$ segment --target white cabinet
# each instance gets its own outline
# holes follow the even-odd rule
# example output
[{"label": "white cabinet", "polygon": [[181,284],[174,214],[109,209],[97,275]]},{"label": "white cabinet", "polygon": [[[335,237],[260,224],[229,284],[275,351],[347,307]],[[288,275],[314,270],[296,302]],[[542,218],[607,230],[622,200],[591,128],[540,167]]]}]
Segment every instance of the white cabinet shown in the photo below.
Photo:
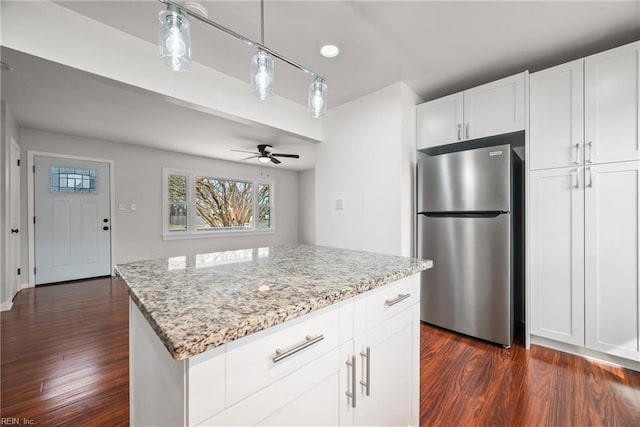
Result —
[{"label": "white cabinet", "polygon": [[455,94],[424,103],[417,106],[417,149],[423,149],[452,143],[522,130],[525,128],[526,106],[526,90],[527,72],[508,77]]},{"label": "white cabinet", "polygon": [[455,94],[443,97],[417,106],[417,149],[425,148],[447,144],[454,142],[461,141],[463,137],[463,93],[461,92]]},{"label": "white cabinet", "polygon": [[585,58],[585,138],[586,146],[585,159],[586,163],[602,163],[640,159],[640,150],[638,137],[639,127],[639,116],[640,42],[636,42]]},{"label": "white cabinet", "polygon": [[352,343],[353,347],[351,354],[343,354],[343,360],[347,374],[347,391],[351,394],[355,388],[355,404],[351,396],[342,406],[341,425],[369,426],[373,425],[396,426],[419,426],[419,350],[420,346],[419,317],[420,286],[419,275],[400,280],[391,285],[369,292],[366,299],[354,304],[355,337]]},{"label": "white cabinet", "polygon": [[584,142],[583,130],[584,126],[583,72],[584,60],[581,59],[532,74],[530,78],[530,166],[531,170],[578,165],[583,164]]},{"label": "white cabinet", "polygon": [[585,294],[586,310],[586,344],[589,348],[617,356],[640,361],[640,311],[639,252],[640,216],[639,212],[640,178],[640,162],[635,161],[587,167],[585,171],[586,186],[585,191],[585,240],[586,274]]},{"label": "white cabinet", "polygon": [[637,42],[532,74],[530,81],[531,104],[530,141],[530,169],[534,170],[575,165],[605,163],[640,159],[640,147],[638,142],[639,116],[640,43]]},{"label": "white cabinet", "polygon": [[181,361],[173,360],[135,304],[130,302],[131,425],[199,425],[203,426],[238,425],[419,425],[419,323],[420,275],[413,275],[342,302],[256,333]]},{"label": "white cabinet", "polygon": [[527,234],[530,246],[530,274],[531,334],[579,346],[584,345],[584,209],[583,168],[564,168],[530,172],[530,227]]},{"label": "white cabinet", "polygon": [[534,171],[530,172],[530,217],[529,221],[531,334],[640,362],[640,205],[640,161],[631,161],[572,168],[565,168]]}]

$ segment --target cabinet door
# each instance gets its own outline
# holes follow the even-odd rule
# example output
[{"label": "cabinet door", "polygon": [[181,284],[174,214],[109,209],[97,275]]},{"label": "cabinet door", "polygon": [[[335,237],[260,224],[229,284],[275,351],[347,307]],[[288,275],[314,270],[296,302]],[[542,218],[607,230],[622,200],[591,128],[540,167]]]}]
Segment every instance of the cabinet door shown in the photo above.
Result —
[{"label": "cabinet door", "polygon": [[356,353],[358,364],[357,407],[355,411],[355,425],[372,425],[401,426],[418,425],[418,395],[417,390],[419,386],[419,334],[417,330],[419,326],[419,305],[417,304],[367,332],[365,338],[356,339]]},{"label": "cabinet door", "polygon": [[587,167],[585,171],[585,234],[586,280],[585,292],[586,306],[586,343],[587,347],[614,355],[640,361],[640,298],[638,265],[640,255],[638,250],[640,229],[639,222],[640,162],[635,161]]},{"label": "cabinet door", "polygon": [[581,59],[532,74],[530,78],[530,169],[540,169],[583,164],[583,127],[584,123],[583,94],[584,59]]},{"label": "cabinet door", "polygon": [[585,163],[600,163],[640,159],[640,149],[638,140],[639,124],[639,65],[640,41],[585,58],[585,140],[587,145],[585,149]]},{"label": "cabinet door", "polygon": [[531,330],[532,334],[580,346],[584,345],[584,211],[583,167],[535,171],[530,173],[530,207],[529,228],[530,276]]},{"label": "cabinet door", "polygon": [[464,91],[464,101],[465,139],[474,139],[517,131],[525,128],[525,72]]},{"label": "cabinet door", "polygon": [[463,97],[462,92],[421,104],[416,107],[417,121],[417,149],[422,149],[457,142],[462,140],[463,108]]},{"label": "cabinet door", "polygon": [[[226,410],[226,425],[278,425],[283,426],[340,425],[340,411],[341,405],[346,398],[344,385],[346,384],[345,377],[347,373],[340,358],[341,348],[336,348],[331,351],[282,379],[270,385],[232,406]],[[349,342],[343,345],[351,349],[353,344]]]}]

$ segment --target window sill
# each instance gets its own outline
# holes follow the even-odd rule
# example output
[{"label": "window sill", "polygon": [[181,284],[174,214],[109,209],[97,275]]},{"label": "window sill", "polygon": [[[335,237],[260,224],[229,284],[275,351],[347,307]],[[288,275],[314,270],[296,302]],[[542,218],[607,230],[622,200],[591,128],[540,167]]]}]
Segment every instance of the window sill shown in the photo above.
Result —
[{"label": "window sill", "polygon": [[173,240],[196,239],[210,238],[229,237],[252,236],[268,235],[275,234],[276,230],[275,228],[260,230],[216,230],[193,232],[190,233],[186,232],[162,233],[162,240]]}]

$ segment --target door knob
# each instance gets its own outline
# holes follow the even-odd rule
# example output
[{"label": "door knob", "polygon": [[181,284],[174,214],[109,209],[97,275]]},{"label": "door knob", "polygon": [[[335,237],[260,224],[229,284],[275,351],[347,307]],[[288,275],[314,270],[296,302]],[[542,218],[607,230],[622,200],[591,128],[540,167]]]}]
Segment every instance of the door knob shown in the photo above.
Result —
[{"label": "door knob", "polygon": [[109,228],[108,226],[104,226],[103,229],[104,230],[106,231],[110,229]]},{"label": "door knob", "polygon": [[15,234],[19,233],[19,229],[11,229],[11,233],[17,233]]}]

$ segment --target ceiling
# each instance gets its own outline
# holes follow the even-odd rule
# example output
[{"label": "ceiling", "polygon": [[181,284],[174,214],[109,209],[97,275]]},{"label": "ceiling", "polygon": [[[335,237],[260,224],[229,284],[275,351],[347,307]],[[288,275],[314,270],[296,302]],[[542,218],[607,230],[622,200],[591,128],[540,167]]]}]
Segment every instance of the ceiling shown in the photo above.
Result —
[{"label": "ceiling", "polygon": [[[265,44],[274,50],[328,77],[329,109],[401,80],[426,101],[528,69],[534,71],[640,39],[640,1],[537,2],[385,1],[283,1],[265,0]],[[301,154],[300,160],[284,159],[280,168],[302,170],[314,167],[315,144],[299,137],[255,124],[224,119],[176,103],[159,95],[4,48],[1,56],[15,68],[14,72],[2,72],[2,98],[7,101],[22,126],[147,146],[197,155],[238,161],[245,156],[230,149],[251,150],[259,143],[271,143],[279,151]],[[85,1],[55,1],[55,3],[155,44],[157,40],[157,13],[165,8],[157,1]],[[248,82],[249,62],[254,50],[228,35],[198,22],[192,22],[192,48],[194,61]],[[259,40],[259,1],[201,1],[212,19],[248,37]],[[275,93],[304,105],[310,76],[276,60]],[[324,42],[340,45],[341,53],[336,59],[320,57],[319,48]]]}]

